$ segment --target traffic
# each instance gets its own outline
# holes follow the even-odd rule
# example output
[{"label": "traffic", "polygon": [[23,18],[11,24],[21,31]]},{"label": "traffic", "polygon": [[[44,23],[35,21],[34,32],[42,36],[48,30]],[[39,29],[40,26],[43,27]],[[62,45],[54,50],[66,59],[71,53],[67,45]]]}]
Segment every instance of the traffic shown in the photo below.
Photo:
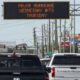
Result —
[{"label": "traffic", "polygon": [[14,54],[4,54],[6,55],[0,54],[0,80],[7,80],[5,79],[10,80],[49,80],[48,73],[45,69],[46,68],[42,65],[41,64],[41,63],[37,55],[27,55],[12,53]]},{"label": "traffic", "polygon": [[80,80],[80,54],[78,53],[74,54],[76,53],[57,53],[53,54],[51,58],[45,58],[41,59],[36,55],[32,54],[34,55],[28,55],[20,53],[15,53],[15,52],[13,53],[7,53],[9,54],[5,53],[3,54],[2,52],[0,55],[0,80],[7,80],[5,79],[12,80]]},{"label": "traffic", "polygon": [[80,17],[79,19],[80,13],[80,0],[61,0],[63,1],[52,0],[48,1],[44,0],[34,0],[36,1],[30,0],[25,0],[17,2],[19,1],[17,0],[9,1],[0,0],[0,12],[2,12],[0,18],[1,21],[0,26],[0,80],[80,80],[80,32],[79,27]]}]

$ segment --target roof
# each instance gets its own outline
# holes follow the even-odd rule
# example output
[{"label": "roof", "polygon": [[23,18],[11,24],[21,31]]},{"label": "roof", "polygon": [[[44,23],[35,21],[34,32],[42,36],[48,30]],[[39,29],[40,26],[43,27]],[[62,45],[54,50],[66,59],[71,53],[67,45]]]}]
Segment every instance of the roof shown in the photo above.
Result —
[{"label": "roof", "polygon": [[50,60],[50,58],[42,58],[39,60]]},{"label": "roof", "polygon": [[56,55],[80,55],[79,53],[57,53],[53,54],[53,56]]},{"label": "roof", "polygon": [[21,53],[0,53],[0,55],[8,55],[9,56],[15,54],[20,56],[21,55],[31,55],[38,56],[34,54],[33,54]]}]

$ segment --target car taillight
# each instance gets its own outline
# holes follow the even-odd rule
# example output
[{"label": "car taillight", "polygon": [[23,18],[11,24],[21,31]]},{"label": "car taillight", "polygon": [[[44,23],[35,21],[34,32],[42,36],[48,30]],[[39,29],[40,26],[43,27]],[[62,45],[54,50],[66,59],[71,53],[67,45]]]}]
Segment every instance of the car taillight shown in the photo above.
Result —
[{"label": "car taillight", "polygon": [[55,77],[55,68],[53,68],[52,67],[51,72],[52,77]]},{"label": "car taillight", "polygon": [[19,57],[15,54],[17,53],[13,53],[11,56],[11,58],[15,59],[15,58]]},{"label": "car taillight", "polygon": [[44,75],[44,80],[49,80],[49,78],[48,73]]}]

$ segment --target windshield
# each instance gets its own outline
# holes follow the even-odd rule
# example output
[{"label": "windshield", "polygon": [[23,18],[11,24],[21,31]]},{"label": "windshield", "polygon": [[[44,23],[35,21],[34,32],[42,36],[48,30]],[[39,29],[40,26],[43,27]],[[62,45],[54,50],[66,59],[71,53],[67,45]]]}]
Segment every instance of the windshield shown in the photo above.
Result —
[{"label": "windshield", "polygon": [[55,56],[53,61],[52,64],[59,65],[80,65],[80,56],[70,55],[65,56],[67,55],[63,56],[65,55],[61,56]]},{"label": "windshield", "polygon": [[27,56],[23,56],[18,58],[18,56],[15,60],[15,58],[11,58],[6,56],[2,56],[2,58],[0,58],[0,67],[6,67],[4,68],[9,67],[7,68],[15,67],[40,67],[41,65],[41,64],[38,58],[36,57]]}]

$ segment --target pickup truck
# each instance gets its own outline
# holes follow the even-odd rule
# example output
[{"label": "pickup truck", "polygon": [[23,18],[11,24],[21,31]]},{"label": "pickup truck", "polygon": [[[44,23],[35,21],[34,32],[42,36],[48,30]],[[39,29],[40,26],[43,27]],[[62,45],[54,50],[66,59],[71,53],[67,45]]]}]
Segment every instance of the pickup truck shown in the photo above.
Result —
[{"label": "pickup truck", "polygon": [[11,54],[7,55],[9,54],[2,55],[4,54],[0,54],[0,80],[49,80],[48,74],[44,68],[41,64],[41,63],[37,55],[29,55],[15,54]]},{"label": "pickup truck", "polygon": [[58,54],[53,54],[53,55],[49,64],[48,69],[47,67],[49,74],[49,79],[52,80],[80,80],[80,54],[78,53],[56,53]]}]

